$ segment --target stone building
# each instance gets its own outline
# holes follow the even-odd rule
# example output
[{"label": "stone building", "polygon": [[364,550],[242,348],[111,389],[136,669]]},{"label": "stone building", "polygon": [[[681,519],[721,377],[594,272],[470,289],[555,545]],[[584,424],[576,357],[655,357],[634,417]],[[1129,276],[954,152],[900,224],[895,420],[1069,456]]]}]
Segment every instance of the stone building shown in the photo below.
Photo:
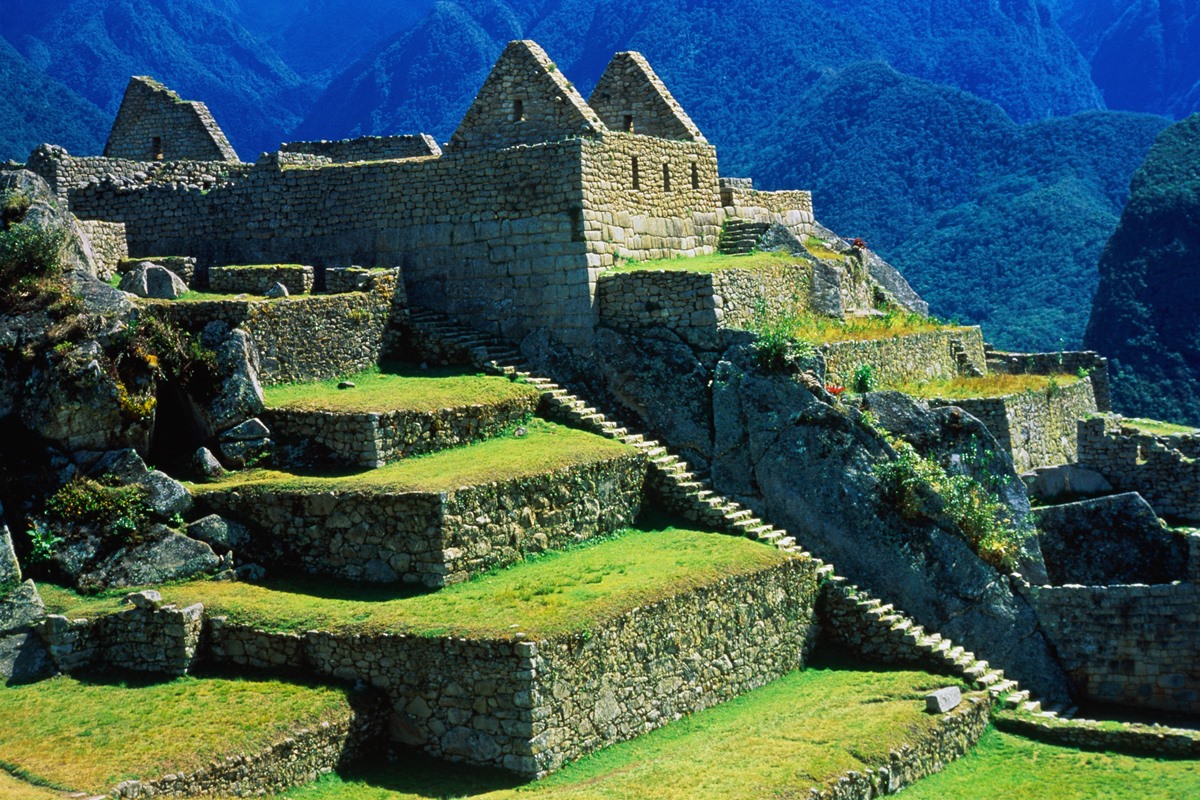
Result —
[{"label": "stone building", "polygon": [[104,151],[104,157],[149,161],[176,160],[215,161],[239,161],[237,155],[204,103],[183,100],[175,93],[148,76],[133,76],[128,85]]}]

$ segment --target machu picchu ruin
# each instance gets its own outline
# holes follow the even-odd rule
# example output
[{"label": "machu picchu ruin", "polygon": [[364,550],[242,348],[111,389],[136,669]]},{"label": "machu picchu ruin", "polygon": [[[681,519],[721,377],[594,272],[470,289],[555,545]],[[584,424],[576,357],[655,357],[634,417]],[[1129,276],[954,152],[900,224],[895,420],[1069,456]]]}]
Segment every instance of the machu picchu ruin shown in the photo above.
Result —
[{"label": "machu picchu ruin", "polygon": [[[1031,752],[1054,745],[1161,763],[1163,787],[1200,787],[1200,429],[1114,414],[1105,357],[1093,351],[1009,352],[992,347],[981,327],[939,320],[899,271],[861,240],[825,228],[808,190],[760,191],[750,177],[722,174],[717,151],[639,52],[616,52],[587,99],[533,40],[509,42],[448,142],[425,133],[288,143],[243,162],[204,102],[187,101],[150,76],[132,76],[101,156],[77,156],[50,142],[0,172],[0,796],[18,798],[542,796],[634,798],[956,796],[929,777],[1006,737]],[[1034,755],[1009,769],[1037,777]]]}]

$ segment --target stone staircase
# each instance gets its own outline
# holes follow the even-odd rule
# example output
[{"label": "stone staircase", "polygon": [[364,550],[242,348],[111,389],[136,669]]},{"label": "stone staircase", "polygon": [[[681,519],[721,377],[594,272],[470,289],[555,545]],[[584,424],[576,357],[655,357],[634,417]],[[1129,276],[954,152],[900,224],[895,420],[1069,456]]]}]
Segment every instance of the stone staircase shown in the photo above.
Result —
[{"label": "stone staircase", "polygon": [[966,377],[984,377],[985,373],[970,357],[965,345],[960,338],[956,337],[951,339],[950,344],[951,352],[957,366],[957,374]]},{"label": "stone staircase", "polygon": [[739,219],[729,219],[722,230],[718,246],[718,253],[726,255],[741,255],[748,254],[755,250],[762,238],[770,227],[768,223],[750,221]]},{"label": "stone staircase", "polygon": [[541,412],[548,418],[626,443],[642,451],[648,460],[647,487],[667,508],[689,520],[734,535],[745,536],[816,561],[827,616],[835,620],[835,633],[868,656],[885,662],[927,663],[988,693],[994,702],[1053,718],[1069,718],[1076,710],[1058,706],[1046,709],[1015,681],[938,633],[928,632],[900,611],[835,574],[835,568],[803,550],[794,536],[762,519],[750,509],[717,493],[709,481],[658,441],[612,418],[549,378],[538,375],[513,345],[462,325],[435,311],[413,308],[407,321],[418,340],[434,346],[437,352],[468,358],[478,368],[524,381],[542,392]]}]

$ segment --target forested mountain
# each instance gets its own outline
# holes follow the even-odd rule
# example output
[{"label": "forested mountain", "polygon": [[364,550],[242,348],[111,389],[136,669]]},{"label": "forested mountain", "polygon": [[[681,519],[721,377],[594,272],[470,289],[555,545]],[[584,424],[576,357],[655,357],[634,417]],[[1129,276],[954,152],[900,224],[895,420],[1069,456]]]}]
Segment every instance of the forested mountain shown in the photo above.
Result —
[{"label": "forested mountain", "polygon": [[[4,10],[0,17],[0,33],[33,67],[67,86],[109,115],[114,117],[131,74],[150,74],[185,97],[206,102],[243,158],[253,159],[259,152],[278,146],[282,133],[295,126],[307,104],[301,79],[265,44],[233,19],[237,6],[230,0],[4,0]],[[101,142],[107,137],[107,124],[94,134]]]},{"label": "forested mountain", "polygon": [[1084,343],[1111,357],[1113,404],[1128,413],[1200,424],[1200,252],[1200,113],[1172,126],[1162,133],[1133,179],[1130,197],[1113,238],[1108,242],[1099,265],[1100,281]]}]

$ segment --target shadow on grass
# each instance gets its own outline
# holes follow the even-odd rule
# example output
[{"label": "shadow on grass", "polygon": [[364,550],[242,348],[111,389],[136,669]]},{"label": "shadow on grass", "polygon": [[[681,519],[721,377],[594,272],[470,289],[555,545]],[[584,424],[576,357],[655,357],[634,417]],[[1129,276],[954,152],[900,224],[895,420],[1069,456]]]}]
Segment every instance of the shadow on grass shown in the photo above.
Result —
[{"label": "shadow on grass", "polygon": [[444,762],[414,750],[398,750],[386,761],[382,758],[370,765],[364,764],[339,771],[338,778],[347,783],[361,783],[373,789],[435,800],[476,796],[492,792],[516,788],[525,785],[528,781],[501,770]]}]

